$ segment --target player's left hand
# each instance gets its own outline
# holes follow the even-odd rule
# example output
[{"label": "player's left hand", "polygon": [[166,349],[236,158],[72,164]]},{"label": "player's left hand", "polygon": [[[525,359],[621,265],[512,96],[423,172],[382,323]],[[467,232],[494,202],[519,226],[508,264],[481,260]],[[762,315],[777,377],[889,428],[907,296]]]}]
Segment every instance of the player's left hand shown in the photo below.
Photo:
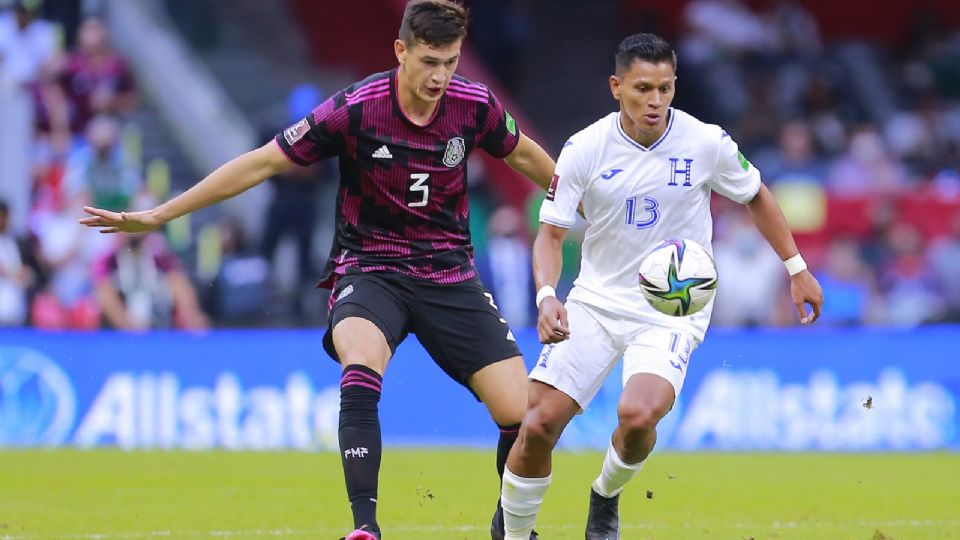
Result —
[{"label": "player's left hand", "polygon": [[[790,291],[792,300],[797,310],[802,324],[811,324],[819,318],[823,302],[823,295],[821,287],[818,281],[808,270],[805,270],[791,277]],[[812,309],[812,314],[807,311],[806,305],[810,305]]]}]

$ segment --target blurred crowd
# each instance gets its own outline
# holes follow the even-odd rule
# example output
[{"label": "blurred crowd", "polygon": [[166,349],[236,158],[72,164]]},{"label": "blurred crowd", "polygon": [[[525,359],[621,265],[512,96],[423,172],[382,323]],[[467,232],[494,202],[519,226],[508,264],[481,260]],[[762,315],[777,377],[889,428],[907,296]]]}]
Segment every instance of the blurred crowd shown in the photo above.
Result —
[{"label": "blurred crowd", "polygon": [[[745,155],[756,165],[782,205],[806,257],[824,287],[826,325],[879,324],[905,325],[960,320],[960,73],[960,28],[945,26],[936,11],[915,10],[903,43],[881,46],[862,41],[823,42],[814,16],[800,2],[781,0],[750,4],[738,0],[698,0],[687,3],[683,13],[684,33],[676,40],[681,67],[682,88],[692,112],[725,127],[740,144]],[[783,268],[741,209],[718,200],[715,206],[715,252],[723,284],[719,289],[714,322],[723,325],[790,324],[793,320]]]},{"label": "blurred crowd", "polygon": [[[960,320],[960,29],[943,26],[936,13],[917,12],[902,46],[822,39],[816,18],[797,1],[694,0],[684,5],[679,35],[668,35],[679,49],[681,86],[676,105],[729,131],[779,199],[808,262],[825,289],[824,325],[905,325]],[[41,0],[0,0],[0,176],[0,326],[30,325],[53,329],[205,328],[212,325],[315,324],[323,319],[323,298],[310,290],[332,233],[325,206],[332,201],[335,172],[329,166],[297,171],[271,180],[272,197],[257,246],[247,241],[240,223],[225,217],[208,230],[188,232],[187,242],[170,242],[171,231],[138,237],[95,235],[75,224],[85,203],[113,210],[148,208],[168,193],[147,181],[132,115],[141,104],[134,79],[124,59],[111,48],[105,23],[95,16],[79,18],[73,28],[44,19]],[[795,325],[784,267],[753,226],[745,209],[718,198],[715,202],[715,253],[721,277],[714,320],[717,325]],[[542,195],[535,193],[525,210],[502,204],[480,160],[470,160],[470,192],[477,267],[508,321],[519,327],[535,323],[529,251]],[[302,85],[287,95],[287,115],[261,127],[265,138],[304,115],[323,98],[318,89]],[[582,223],[567,239],[561,291],[569,288],[577,271]],[[486,59],[509,87],[517,65],[513,55],[485,46]],[[520,35],[526,18],[476,36],[480,45]],[[505,1],[476,6],[477,17],[497,17],[513,4]],[[289,275],[286,294],[272,293],[277,274]],[[9,132],[22,111],[30,111],[23,131]],[[28,160],[20,175],[8,166],[19,156]],[[622,25],[632,25],[626,9]]]},{"label": "blurred crowd", "polygon": [[[45,19],[40,0],[16,0],[0,11],[0,106],[5,113],[4,142],[15,141],[20,155],[0,158],[4,180],[0,196],[0,325],[31,325],[42,328],[90,330],[105,327],[129,330],[166,327],[203,328],[209,324],[186,271],[161,234],[130,236],[96,235],[76,224],[85,204],[118,211],[149,207],[154,203],[145,183],[136,137],[130,136],[130,116],[140,103],[130,68],[110,46],[106,23],[96,15],[77,20],[75,27]],[[13,216],[24,215],[16,228]]]},{"label": "blurred crowd", "polygon": [[[960,27],[947,25],[935,9],[918,7],[904,23],[906,30],[900,42],[823,38],[815,15],[795,0],[694,0],[681,4],[675,32],[644,1],[622,0],[618,19],[622,32],[659,31],[675,44],[680,62],[677,106],[729,131],[778,198],[808,263],[825,289],[824,325],[911,325],[960,321]],[[789,298],[789,280],[781,262],[754,227],[746,210],[717,196],[714,203],[714,248],[721,279],[713,320],[717,326],[775,326],[796,324],[797,316]],[[568,243],[561,289],[569,288],[576,275],[577,242],[581,231],[574,230]],[[529,243],[541,197],[535,194],[528,210],[528,233],[518,233]],[[487,226],[492,231],[504,230],[502,213],[494,212]],[[480,259],[501,265],[492,251]],[[498,299],[511,294],[497,294],[497,281],[487,280]]]}]

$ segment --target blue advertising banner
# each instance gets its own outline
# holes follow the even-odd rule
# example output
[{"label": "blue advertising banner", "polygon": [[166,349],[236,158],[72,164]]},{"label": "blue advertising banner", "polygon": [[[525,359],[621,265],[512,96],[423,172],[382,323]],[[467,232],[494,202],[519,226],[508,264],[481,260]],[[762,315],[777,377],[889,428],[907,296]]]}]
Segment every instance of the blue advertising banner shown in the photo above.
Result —
[{"label": "blue advertising banner", "polygon": [[[29,330],[0,330],[0,447],[56,446],[185,449],[336,449],[340,370],[321,349],[321,331],[217,331],[203,335],[179,333],[47,333]],[[739,331],[713,330],[693,355],[681,397],[661,425],[658,447],[682,450],[893,450],[960,449],[960,326],[902,330],[854,330],[806,329]],[[380,410],[385,444],[417,446],[493,446],[498,432],[482,405],[434,365],[415,339],[408,339],[398,350],[387,371]],[[619,370],[615,370],[590,407],[570,424],[560,443],[565,449],[604,448],[615,425],[620,383]],[[517,331],[517,338],[529,366],[541,352],[534,330]]]}]

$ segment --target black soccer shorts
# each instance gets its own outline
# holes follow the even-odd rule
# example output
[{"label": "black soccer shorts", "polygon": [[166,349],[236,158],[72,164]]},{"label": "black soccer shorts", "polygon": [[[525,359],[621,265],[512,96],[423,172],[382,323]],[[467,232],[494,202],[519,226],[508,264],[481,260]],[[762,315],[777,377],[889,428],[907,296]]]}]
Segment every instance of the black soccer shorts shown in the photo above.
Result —
[{"label": "black soccer shorts", "polygon": [[512,333],[496,307],[492,297],[477,277],[455,284],[439,284],[397,273],[372,272],[351,274],[339,278],[332,292],[334,302],[330,311],[329,328],[323,339],[324,348],[333,359],[339,361],[332,339],[332,330],[337,323],[348,317],[359,317],[370,321],[382,331],[393,353],[410,332],[415,335],[434,361],[453,379],[469,389],[468,380],[474,373],[491,364],[521,354]]}]

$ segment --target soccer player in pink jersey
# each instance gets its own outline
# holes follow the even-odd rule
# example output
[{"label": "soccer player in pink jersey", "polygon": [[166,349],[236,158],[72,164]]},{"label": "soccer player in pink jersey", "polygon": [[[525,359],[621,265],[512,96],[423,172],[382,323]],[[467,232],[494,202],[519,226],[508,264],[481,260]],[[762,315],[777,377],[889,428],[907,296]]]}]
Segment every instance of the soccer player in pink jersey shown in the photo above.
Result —
[{"label": "soccer player in pink jersey", "polygon": [[[381,456],[381,436],[378,413],[383,374],[397,346],[412,332],[443,371],[481,400],[500,429],[496,467],[502,477],[506,457],[516,438],[527,400],[527,374],[512,333],[476,274],[470,240],[466,174],[467,156],[478,147],[507,164],[546,190],[556,164],[537,144],[519,131],[516,122],[487,87],[455,75],[467,26],[467,11],[453,0],[413,0],[408,3],[394,48],[400,66],[371,76],[333,95],[306,117],[276,136],[276,140],[227,163],[184,193],[146,212],[113,212],[88,207],[83,224],[110,232],[141,232],[155,229],[175,218],[233,196],[292,166],[337,157],[340,171],[336,239],[320,284],[332,290],[330,320],[323,347],[342,366],[339,438],[342,462],[356,529],[347,539],[380,539],[381,531],[376,519],[377,486]],[[494,539],[504,538],[502,512],[498,502],[490,532]]]}]

